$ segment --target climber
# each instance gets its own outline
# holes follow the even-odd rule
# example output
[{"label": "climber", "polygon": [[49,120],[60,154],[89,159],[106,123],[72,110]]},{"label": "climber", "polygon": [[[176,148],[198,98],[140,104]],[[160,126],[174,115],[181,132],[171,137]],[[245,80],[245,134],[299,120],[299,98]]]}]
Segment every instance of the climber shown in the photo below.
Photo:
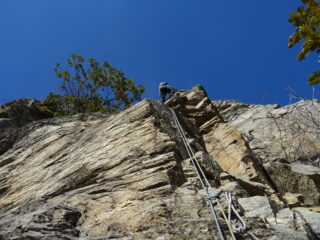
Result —
[{"label": "climber", "polygon": [[174,88],[169,86],[167,82],[161,82],[159,86],[159,93],[162,100],[162,103],[164,103],[166,99],[166,96],[168,93],[169,97],[169,98],[178,90]]}]

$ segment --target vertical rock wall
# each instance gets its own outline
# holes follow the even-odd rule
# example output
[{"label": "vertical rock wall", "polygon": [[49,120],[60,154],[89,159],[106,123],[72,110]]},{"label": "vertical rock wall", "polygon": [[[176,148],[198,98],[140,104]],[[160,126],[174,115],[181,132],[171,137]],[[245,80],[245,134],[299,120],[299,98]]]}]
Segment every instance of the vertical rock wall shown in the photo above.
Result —
[{"label": "vertical rock wall", "polygon": [[[164,104],[148,99],[116,114],[108,115],[100,113],[38,120],[21,126],[11,145],[6,145],[0,155],[0,239],[174,239],[217,239],[216,227],[212,219],[205,197],[173,120],[169,107],[175,109],[190,144],[214,190],[224,189],[230,191],[234,196],[238,210],[247,223],[249,230],[261,239],[317,239],[319,232],[319,169],[316,164],[319,151],[319,139],[315,133],[305,134],[303,140],[299,140],[300,156],[296,159],[292,158],[295,152],[283,149],[297,145],[276,144],[280,139],[287,143],[292,135],[286,134],[284,126],[289,126],[297,114],[294,110],[301,109],[299,104],[283,108],[276,106],[255,106],[232,102],[212,102],[200,85],[190,90],[180,91]],[[313,101],[305,114],[309,120],[299,124],[300,128],[310,130],[301,126],[317,126],[320,109],[319,104]],[[13,126],[5,115],[0,115],[0,126],[6,132]],[[218,214],[224,230],[229,238],[226,224]],[[238,235],[238,239],[250,239],[249,234]],[[227,209],[226,200],[222,198],[222,205]]]}]

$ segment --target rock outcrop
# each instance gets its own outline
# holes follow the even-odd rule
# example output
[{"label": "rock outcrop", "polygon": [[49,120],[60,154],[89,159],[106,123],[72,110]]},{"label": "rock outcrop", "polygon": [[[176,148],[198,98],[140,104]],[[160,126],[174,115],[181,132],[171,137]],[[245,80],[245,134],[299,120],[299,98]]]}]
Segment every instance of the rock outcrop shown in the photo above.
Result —
[{"label": "rock outcrop", "polygon": [[[208,207],[204,191],[200,185],[169,108],[175,109],[190,144],[209,182],[216,191],[223,189],[232,193],[238,210],[245,220],[251,233],[262,239],[318,239],[320,235],[318,228],[320,221],[318,212],[320,187],[318,160],[320,143],[318,131],[320,107],[318,102],[302,102],[282,108],[278,106],[258,106],[225,101],[211,101],[200,85],[190,90],[178,92],[164,104],[148,99],[115,114],[95,113],[45,119],[43,115],[24,109],[30,115],[12,111],[8,115],[8,104],[0,114],[0,129],[7,134],[13,129],[17,132],[10,144],[3,144],[5,134],[1,135],[0,160],[0,239],[162,239],[218,239],[217,230]],[[299,135],[299,142],[288,143],[290,138],[296,140],[296,135],[292,135],[292,126],[298,126],[304,131],[303,137]],[[304,118],[296,111],[303,105],[307,111]],[[226,237],[230,237],[226,224],[219,215]],[[245,232],[237,237],[241,239],[251,239]],[[226,200],[222,197],[222,206],[227,210]],[[284,141],[279,148],[278,141]],[[298,150],[292,146],[300,146]]]},{"label": "rock outcrop", "polygon": [[305,199],[298,204],[309,206],[320,205],[320,200],[319,196],[320,192],[320,171],[319,167],[320,157],[320,103],[317,101],[301,101],[297,103],[283,107],[276,105],[251,105],[241,109],[228,120],[228,125],[240,131],[255,157],[260,161],[263,168],[276,191],[283,196],[287,193],[298,194],[302,194],[301,199]]},{"label": "rock outcrop", "polygon": [[32,99],[25,98],[20,100],[10,102],[6,104],[0,106],[0,155],[6,151],[13,146],[17,139],[22,138],[23,135],[26,134],[23,126],[33,121],[41,119],[48,118],[49,116],[42,112],[36,107],[40,105],[40,101]]}]

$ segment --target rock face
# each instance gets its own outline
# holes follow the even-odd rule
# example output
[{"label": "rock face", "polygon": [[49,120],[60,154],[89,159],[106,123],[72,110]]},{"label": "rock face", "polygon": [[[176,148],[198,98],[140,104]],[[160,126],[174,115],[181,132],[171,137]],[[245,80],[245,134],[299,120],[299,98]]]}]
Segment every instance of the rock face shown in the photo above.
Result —
[{"label": "rock face", "polygon": [[[146,100],[116,115],[91,115],[85,120],[83,115],[39,121],[30,126],[33,130],[11,149],[1,156],[1,197],[0,208],[2,214],[0,224],[3,238],[8,239],[16,237],[45,239],[69,239],[81,237],[89,239],[100,238],[154,239],[160,236],[173,236],[177,238],[199,237],[210,240],[215,234],[214,224],[210,220],[210,213],[203,198],[203,192],[188,184],[188,178],[183,171],[182,164],[187,158],[186,150],[182,146],[182,141],[173,126],[171,112],[161,104]],[[191,139],[195,141],[194,148],[197,152],[205,151],[188,127],[186,121],[184,125]],[[210,170],[207,166],[208,177],[210,177]],[[212,168],[211,179],[215,175]]]},{"label": "rock face", "polygon": [[320,205],[320,200],[319,196],[320,192],[319,186],[320,180],[319,170],[320,154],[320,103],[316,101],[301,101],[295,104],[286,106],[281,108],[277,105],[256,106],[252,105],[242,109],[229,120],[227,124],[240,131],[255,157],[259,159],[262,167],[267,174],[275,189],[282,195],[286,193],[299,194],[303,195],[304,202],[299,203],[302,205],[311,206]]},{"label": "rock face", "polygon": [[[319,152],[319,139],[311,129],[310,123],[318,124],[316,116],[320,111],[319,103],[313,102],[303,102],[313,117],[303,124],[310,127],[299,145],[303,154],[297,155],[290,150],[290,155],[279,152],[278,144],[273,147],[271,139],[289,139],[285,132],[277,133],[277,121],[269,119],[269,113],[278,114],[276,120],[292,113],[301,103],[283,108],[266,106],[270,111],[266,111],[263,120],[263,107],[230,102],[212,102],[200,85],[190,90],[178,92],[164,104],[147,99],[119,113],[110,115],[99,113],[44,119],[31,111],[30,117],[22,118],[20,112],[10,115],[0,113],[0,128],[7,133],[12,128],[19,129],[20,135],[15,135],[14,141],[6,145],[1,144],[0,161],[0,239],[198,239],[218,239],[216,226],[212,219],[205,196],[173,119],[169,106],[175,110],[189,142],[208,180],[215,191],[226,189],[234,195],[236,207],[245,220],[251,233],[262,239],[317,239],[320,235],[317,227],[320,223],[317,212],[310,211],[319,205],[319,169],[316,165]],[[217,214],[228,239],[230,234],[222,216]],[[250,239],[248,233],[236,236],[240,239]],[[226,198],[221,197],[222,206],[227,210]],[[287,117],[285,124],[290,125],[291,118]],[[268,126],[268,131],[258,128]],[[290,210],[287,206],[300,208]]]},{"label": "rock face", "polygon": [[39,111],[37,107],[40,103],[39,101],[32,99],[27,99],[20,99],[22,100],[13,101],[3,105],[0,105],[0,155],[6,151],[13,146],[17,139],[22,137],[25,133],[23,128],[20,127],[35,120],[43,119],[48,117],[47,115]]},{"label": "rock face", "polygon": [[320,140],[319,136],[320,132],[320,103],[316,101],[300,101],[298,103],[281,108],[277,105],[262,105],[252,106],[246,109],[246,111],[230,120],[228,123],[240,131],[244,136],[248,142],[251,149],[263,162],[283,158],[290,162],[301,161],[315,164],[319,162],[319,158]]}]

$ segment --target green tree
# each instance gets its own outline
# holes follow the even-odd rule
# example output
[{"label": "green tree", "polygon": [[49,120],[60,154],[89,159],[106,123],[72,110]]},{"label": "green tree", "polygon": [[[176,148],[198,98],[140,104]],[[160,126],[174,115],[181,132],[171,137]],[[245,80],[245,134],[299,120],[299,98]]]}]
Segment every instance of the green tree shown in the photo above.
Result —
[{"label": "green tree", "polygon": [[[302,44],[302,48],[297,57],[298,61],[304,60],[303,59],[312,52],[320,53],[320,0],[301,0],[303,5],[297,8],[296,12],[291,12],[290,15],[289,22],[295,27],[295,31],[289,38],[288,48],[292,48],[295,44],[300,43]],[[308,79],[308,83],[312,85],[320,83],[320,70],[310,75]]]},{"label": "green tree", "polygon": [[63,100],[65,99],[64,97],[51,92],[52,93],[49,93],[45,100],[44,100],[42,104],[38,105],[37,108],[42,112],[48,115],[49,116],[60,116],[65,115],[70,112],[64,107],[68,105],[69,104],[65,101]]},{"label": "green tree", "polygon": [[[140,85],[135,87],[135,83],[132,79],[125,77],[123,72],[111,67],[109,63],[105,61],[101,64],[95,58],[89,58],[86,64],[84,57],[72,53],[66,64],[66,69],[62,68],[60,63],[57,63],[54,70],[58,78],[63,79],[62,84],[60,87],[64,93],[63,101],[66,107],[61,108],[57,111],[60,116],[62,111],[66,114],[105,111],[111,112],[130,106],[135,100],[141,100],[141,96],[145,89]],[[57,107],[57,102],[61,102],[61,98],[57,95],[52,94],[46,99],[49,104],[49,109]]]}]

